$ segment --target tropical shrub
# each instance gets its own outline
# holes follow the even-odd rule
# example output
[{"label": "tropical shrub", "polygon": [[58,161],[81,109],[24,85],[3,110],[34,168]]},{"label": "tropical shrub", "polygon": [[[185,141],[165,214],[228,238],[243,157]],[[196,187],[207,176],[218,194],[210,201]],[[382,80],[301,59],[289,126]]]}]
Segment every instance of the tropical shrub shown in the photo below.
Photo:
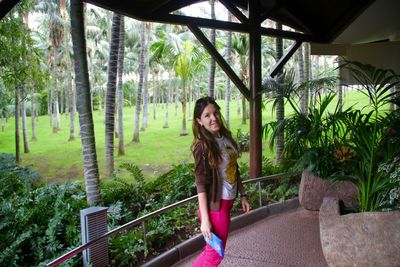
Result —
[{"label": "tropical shrub", "polygon": [[335,98],[335,94],[330,93],[326,95],[317,95],[315,106],[309,108],[308,113],[302,113],[295,105],[293,114],[281,121],[268,123],[264,127],[264,135],[270,138],[270,146],[273,146],[278,132],[285,131],[285,145],[283,153],[283,157],[284,161],[295,161],[294,170],[299,171],[306,168],[321,177],[327,177],[336,171],[340,170],[341,163],[335,156],[335,152],[345,145],[348,133],[344,127],[341,119],[350,109],[342,111],[337,103],[333,113],[329,112],[328,108]]},{"label": "tropical shrub", "polygon": [[[67,183],[59,185],[40,185],[36,186],[32,184],[37,178],[37,174],[27,168],[17,166],[9,161],[10,157],[2,155],[0,166],[0,219],[0,266],[24,266],[43,265],[49,260],[79,245],[80,241],[79,218],[78,214],[81,209],[86,208],[86,196],[84,190],[79,183]],[[77,256],[70,264],[75,266],[79,260]]]},{"label": "tropical shrub", "polygon": [[196,194],[196,188],[194,176],[194,163],[182,163],[184,164],[174,165],[171,170],[163,174],[153,181],[146,184],[146,190],[149,194],[152,199],[157,202],[161,205],[165,206],[192,196]]},{"label": "tropical shrub", "polygon": [[[276,92],[281,92],[272,98],[274,111],[278,102],[284,100],[289,104],[293,111],[289,116],[280,121],[272,121],[265,124],[262,131],[265,138],[269,138],[270,148],[273,148],[280,133],[284,132],[284,145],[281,161],[285,166],[292,166],[296,163],[296,171],[306,167],[324,177],[331,173],[332,169],[337,166],[333,161],[334,159],[332,150],[335,142],[334,136],[340,135],[344,137],[343,127],[340,125],[341,107],[337,104],[333,114],[329,112],[328,108],[334,99],[336,94],[330,93],[323,95],[316,93],[314,106],[310,106],[307,112],[301,112],[299,106],[296,102],[300,97],[301,91],[308,90],[318,92],[319,87],[329,88],[335,85],[337,79],[333,77],[324,78],[313,80],[299,84],[295,84],[293,72],[288,72],[281,75],[275,79],[267,79],[263,81],[263,92],[267,93]],[[266,99],[267,104],[272,99]]]},{"label": "tropical shrub", "polygon": [[147,195],[145,192],[145,181],[141,170],[135,165],[129,163],[125,163],[120,166],[127,170],[133,178],[131,183],[121,178],[115,177],[110,180],[101,180],[101,190],[103,194],[104,205],[108,207],[112,215],[110,218],[114,224],[118,225],[123,224],[131,220],[138,215],[138,213],[144,209],[147,201]]},{"label": "tropical shrub", "polygon": [[236,141],[238,145],[239,152],[247,152],[249,151],[250,139],[250,134],[247,132],[245,132],[240,129],[238,129],[236,135]]},{"label": "tropical shrub", "polygon": [[[354,158],[350,161],[347,169],[347,173],[336,174],[335,179],[346,179],[355,183],[358,187],[359,207],[360,211],[368,211],[381,210],[385,203],[387,203],[386,199],[396,184],[392,182],[388,173],[379,168],[379,164],[385,164],[392,161],[393,158],[400,155],[400,133],[395,131],[392,127],[400,123],[399,116],[399,110],[390,111],[385,108],[395,93],[391,93],[391,89],[400,82],[400,76],[389,70],[378,69],[370,65],[351,61],[346,61],[342,67],[348,68],[350,72],[362,87],[361,92],[365,94],[369,98],[371,111],[363,113],[359,110],[349,112],[343,121],[350,133],[349,140],[349,144],[354,154]],[[394,147],[387,150],[389,144]]]}]

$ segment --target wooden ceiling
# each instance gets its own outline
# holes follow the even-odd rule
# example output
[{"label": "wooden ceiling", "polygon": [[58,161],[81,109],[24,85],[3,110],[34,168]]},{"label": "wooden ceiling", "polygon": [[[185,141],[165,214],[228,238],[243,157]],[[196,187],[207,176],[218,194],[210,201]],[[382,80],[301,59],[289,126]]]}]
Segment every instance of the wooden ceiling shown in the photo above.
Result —
[{"label": "wooden ceiling", "polygon": [[[330,43],[339,35],[365,10],[372,4],[375,0],[301,0],[219,0],[238,20],[238,23],[231,23],[224,21],[214,21],[210,19],[206,19],[177,15],[175,11],[192,4],[203,2],[198,0],[136,0],[132,1],[112,0],[87,0],[86,2],[139,20],[186,25],[192,25],[197,27],[214,28],[224,30],[231,30],[241,32],[249,32],[248,21],[250,18],[246,14],[250,2],[256,1],[260,11],[257,18],[251,18],[261,22],[268,18],[280,22],[299,32],[287,31],[278,31],[268,28],[261,28],[262,35],[279,36],[284,38],[325,43]],[[0,0],[0,19],[5,16],[13,6],[20,2],[17,0]]]}]

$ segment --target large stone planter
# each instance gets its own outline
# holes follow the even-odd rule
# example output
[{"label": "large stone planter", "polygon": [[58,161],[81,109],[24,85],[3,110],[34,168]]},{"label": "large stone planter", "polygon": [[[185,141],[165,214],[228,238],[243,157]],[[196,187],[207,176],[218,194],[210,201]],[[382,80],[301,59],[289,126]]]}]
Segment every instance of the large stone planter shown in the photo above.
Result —
[{"label": "large stone planter", "polygon": [[356,186],[352,183],[347,181],[343,181],[332,183],[330,180],[321,178],[317,176],[312,172],[306,169],[302,172],[302,176],[299,188],[299,199],[300,205],[304,208],[308,210],[312,210],[317,211],[320,209],[322,203],[325,196],[329,196],[343,201],[345,206],[353,208],[357,207],[357,190]]},{"label": "large stone planter", "polygon": [[382,212],[370,212],[356,213],[341,215],[338,200],[327,196],[324,200],[319,212],[320,232],[321,244],[325,258],[329,266],[400,266],[400,211]]}]

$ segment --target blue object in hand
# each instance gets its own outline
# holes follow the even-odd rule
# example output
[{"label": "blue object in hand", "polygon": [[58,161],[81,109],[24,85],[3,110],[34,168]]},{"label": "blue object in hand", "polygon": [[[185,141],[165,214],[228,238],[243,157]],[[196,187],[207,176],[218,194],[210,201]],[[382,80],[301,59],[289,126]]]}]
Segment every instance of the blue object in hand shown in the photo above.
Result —
[{"label": "blue object in hand", "polygon": [[211,236],[212,240],[211,240],[206,237],[204,237],[205,241],[223,258],[224,258],[224,248],[222,242],[222,240],[217,236],[213,233],[211,233]]}]

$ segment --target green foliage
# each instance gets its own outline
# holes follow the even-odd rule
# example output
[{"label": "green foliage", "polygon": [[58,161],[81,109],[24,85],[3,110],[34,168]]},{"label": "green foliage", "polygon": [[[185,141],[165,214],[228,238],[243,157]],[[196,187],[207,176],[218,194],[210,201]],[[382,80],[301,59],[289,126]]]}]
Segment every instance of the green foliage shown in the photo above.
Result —
[{"label": "green foliage", "polygon": [[[114,201],[119,200],[110,208],[111,222],[122,222],[121,214],[125,214],[130,210],[126,208],[135,203],[140,206],[140,211],[135,215],[139,217],[143,216],[151,212],[183,199],[191,196],[196,193],[194,182],[193,164],[183,164],[174,166],[171,170],[151,182],[144,184],[144,180],[140,170],[134,165],[124,164],[134,178],[134,182],[130,183],[125,182],[118,178],[107,183],[107,188],[104,192],[104,200],[111,201],[111,195]],[[173,241],[177,233],[185,229],[185,227],[194,225],[196,205],[193,203],[172,210],[158,217],[156,217],[146,222],[147,241],[146,245],[141,230],[127,230],[125,235],[117,235],[111,239],[110,245],[111,255],[114,261],[117,266],[131,266],[147,256],[149,253],[153,253],[167,243]],[[132,214],[124,217],[131,217]]]},{"label": "green foliage", "polygon": [[7,160],[11,157],[2,155],[0,165],[0,181],[1,185],[0,190],[0,216],[1,220],[0,227],[0,266],[30,266],[45,262],[80,244],[79,219],[79,211],[86,207],[86,196],[84,190],[78,182],[58,185],[44,185],[36,186],[32,185],[32,172],[17,166],[12,167]]},{"label": "green foliage", "polygon": [[[334,177],[338,179],[347,179],[352,181],[358,186],[359,206],[360,211],[368,211],[381,210],[389,194],[392,190],[395,183],[392,183],[389,175],[377,167],[381,164],[392,161],[394,157],[399,155],[400,151],[399,147],[400,143],[399,133],[394,130],[391,127],[400,123],[398,110],[390,112],[383,109],[393,95],[390,90],[400,82],[400,77],[391,71],[387,70],[378,69],[370,65],[362,64],[358,62],[346,61],[343,67],[348,68],[353,76],[363,87],[362,92],[369,97],[372,110],[364,114],[359,110],[348,112],[343,122],[350,131],[349,144],[355,156],[349,163],[346,173],[342,173]],[[388,142],[395,148],[386,151]],[[389,132],[391,136],[387,138]]]},{"label": "green foliage", "polygon": [[328,94],[324,96],[320,95],[316,95],[316,106],[310,107],[307,114],[301,113],[298,109],[291,115],[279,122],[272,122],[265,125],[263,130],[266,137],[271,137],[270,142],[270,146],[274,145],[278,132],[285,131],[285,145],[283,153],[283,157],[285,162],[296,161],[295,170],[299,170],[307,168],[322,177],[326,177],[339,170],[341,166],[334,156],[335,150],[344,144],[348,133],[341,120],[346,115],[350,108],[342,112],[338,103],[333,113],[328,112],[328,107],[334,99],[335,94]]},{"label": "green foliage", "polygon": [[239,151],[240,152],[247,152],[249,151],[250,139],[250,134],[249,132],[245,132],[240,129],[238,129],[236,135],[236,141],[238,145]]},{"label": "green foliage", "polygon": [[147,247],[144,241],[143,231],[140,229],[135,230],[130,230],[124,231],[110,238],[109,246],[109,250],[112,266],[133,266],[137,265],[140,260],[140,255],[147,253]]},{"label": "green foliage", "polygon": [[110,211],[112,214],[111,218],[114,220],[111,224],[123,224],[133,219],[144,207],[146,203],[146,194],[144,194],[145,188],[145,183],[143,175],[140,169],[135,165],[128,163],[124,163],[120,166],[124,168],[131,174],[133,179],[129,181],[117,177],[111,180],[101,181],[101,190],[103,194],[104,205],[110,207]]},{"label": "green foliage", "polygon": [[0,191],[0,199],[6,199],[11,197],[12,195],[21,193],[30,188],[39,178],[39,174],[31,169],[23,166],[15,165],[15,156],[11,154],[0,154]]},{"label": "green foliage", "polygon": [[381,208],[384,210],[400,210],[400,156],[396,156],[392,161],[384,163],[380,165],[378,171],[389,177],[391,185],[391,188],[387,195],[382,203]]},{"label": "green foliage", "polygon": [[172,169],[164,174],[160,176],[152,182],[148,182],[146,191],[150,194],[152,199],[163,205],[168,205],[196,194],[196,190],[194,176],[194,164],[192,163],[190,164],[186,164],[174,165]]}]

